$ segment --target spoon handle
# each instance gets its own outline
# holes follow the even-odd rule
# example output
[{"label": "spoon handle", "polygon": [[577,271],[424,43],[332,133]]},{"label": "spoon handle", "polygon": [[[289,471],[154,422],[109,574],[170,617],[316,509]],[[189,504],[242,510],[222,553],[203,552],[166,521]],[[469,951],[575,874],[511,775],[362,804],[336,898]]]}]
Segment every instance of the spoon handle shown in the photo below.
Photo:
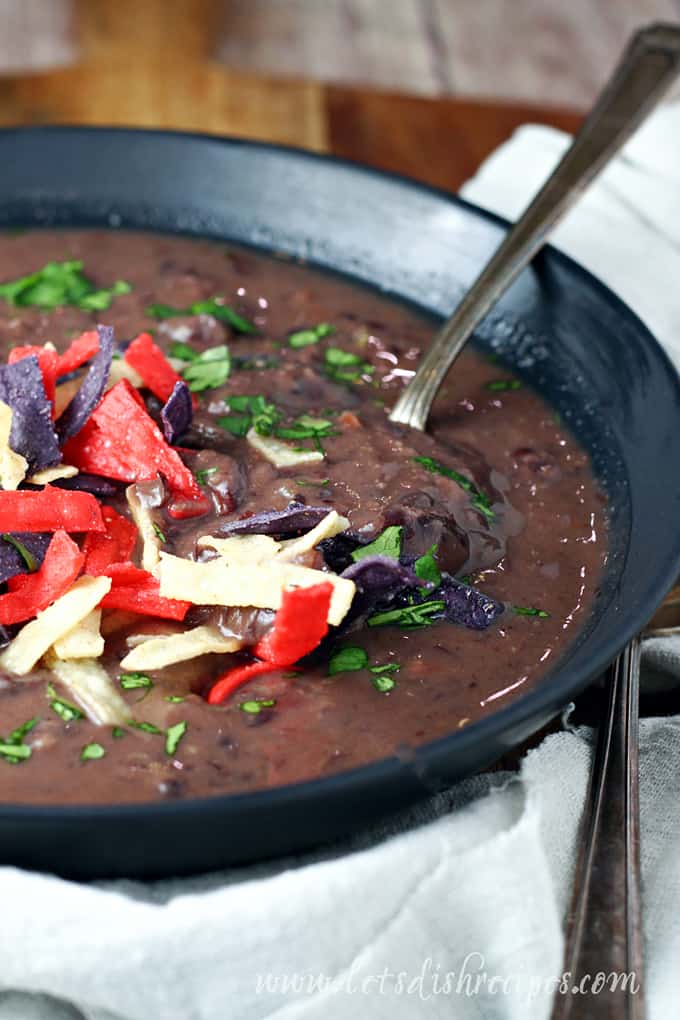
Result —
[{"label": "spoon handle", "polygon": [[[567,942],[564,960],[565,990],[555,998],[551,1020],[574,1020],[586,1016],[591,1020],[644,1020],[644,1002],[642,988],[642,941],[639,861],[638,719],[640,639],[635,637],[610,668],[608,708],[600,726],[584,816],[573,885],[573,897],[567,920]],[[595,978],[599,973],[607,975],[607,981],[598,992]],[[583,993],[574,993],[583,981]],[[612,990],[613,974],[618,985]]]},{"label": "spoon handle", "polygon": [[543,245],[550,230],[576,201],[601,169],[635,131],[672,83],[680,68],[680,25],[656,24],[642,29],[633,36],[616,69],[565,155],[520,218],[511,229],[455,310],[437,334],[422,360],[415,376],[394,406],[390,419],[423,430],[435,395],[447,371],[477,325]]}]

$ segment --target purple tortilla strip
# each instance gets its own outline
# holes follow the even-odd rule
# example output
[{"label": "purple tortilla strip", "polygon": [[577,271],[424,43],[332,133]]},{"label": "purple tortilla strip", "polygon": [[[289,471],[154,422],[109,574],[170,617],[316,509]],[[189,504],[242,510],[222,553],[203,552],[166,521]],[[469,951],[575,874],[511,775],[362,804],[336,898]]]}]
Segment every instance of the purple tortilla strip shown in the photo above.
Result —
[{"label": "purple tortilla strip", "polygon": [[309,531],[328,515],[330,508],[310,506],[301,503],[291,502],[285,510],[267,510],[239,519],[221,525],[214,533],[223,536],[241,534],[260,534],[284,536],[298,535]]},{"label": "purple tortilla strip", "polygon": [[120,487],[113,482],[102,477],[85,473],[79,473],[78,475],[68,478],[64,478],[58,479],[50,484],[60,488],[87,492],[98,497],[107,497],[115,495],[119,491]]},{"label": "purple tortilla strip", "polygon": [[80,387],[71,401],[56,422],[57,433],[62,444],[80,431],[101,399],[109,376],[113,352],[113,331],[111,327],[97,326],[99,338],[99,351],[92,359],[86,374]]},{"label": "purple tortilla strip", "polygon": [[444,574],[440,586],[433,591],[428,592],[427,599],[442,598],[445,604],[444,618],[450,622],[462,625],[472,630],[483,630],[489,627],[505,610],[503,603],[474,588],[464,584],[449,575]]},{"label": "purple tortilla strip", "polygon": [[183,381],[177,381],[170,396],[162,408],[160,414],[164,435],[168,443],[173,444],[186,432],[192,423],[193,413],[191,395],[188,385]]},{"label": "purple tortilla strip", "polygon": [[52,412],[51,405],[46,395],[37,356],[30,355],[12,364],[0,365],[0,400],[9,405],[13,412],[10,439],[10,447],[28,461],[29,473],[60,463],[61,456],[51,416]]},{"label": "purple tortilla strip", "polygon": [[354,582],[360,594],[368,596],[373,600],[379,600],[392,596],[405,589],[423,586],[423,582],[417,577],[413,571],[392,558],[380,555],[370,555],[352,564],[343,571],[341,576]]},{"label": "purple tortilla strip", "polygon": [[[11,543],[0,537],[0,583],[4,583],[12,577],[29,572],[26,564],[20,553]],[[39,566],[42,562],[52,537],[50,533],[37,533],[12,533],[12,537],[22,543],[34,558]]]}]

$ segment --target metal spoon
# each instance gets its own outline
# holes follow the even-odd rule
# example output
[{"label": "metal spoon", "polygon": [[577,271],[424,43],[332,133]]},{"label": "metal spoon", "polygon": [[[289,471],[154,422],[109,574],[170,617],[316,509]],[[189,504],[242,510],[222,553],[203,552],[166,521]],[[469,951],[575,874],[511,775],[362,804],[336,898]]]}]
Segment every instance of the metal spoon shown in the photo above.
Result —
[{"label": "metal spoon", "polygon": [[390,415],[391,420],[424,430],[433,400],[449,368],[479,323],[544,244],[550,231],[579,198],[585,189],[641,124],[673,82],[680,68],[680,25],[656,24],[644,28],[634,35],[615,70],[561,161],[519,219],[510,230],[457,307],[435,336],[415,375],[396,403]]},{"label": "metal spoon", "polygon": [[[643,1020],[641,911],[640,904],[638,753],[639,638],[632,641],[609,670],[609,707],[600,727],[583,827],[574,885],[574,897],[568,919],[564,970],[570,972],[573,981],[566,994],[556,995],[552,1020],[589,1016],[589,1020]],[[481,272],[452,315],[436,335],[414,377],[393,408],[390,420],[424,430],[433,401],[446,373],[481,320],[544,244],[549,232],[638,127],[674,81],[680,69],[680,25],[658,24],[646,27],[633,36],[618,65],[566,154]],[[634,974],[634,979],[618,985],[614,992],[584,995],[572,993],[584,976],[599,973]]]}]

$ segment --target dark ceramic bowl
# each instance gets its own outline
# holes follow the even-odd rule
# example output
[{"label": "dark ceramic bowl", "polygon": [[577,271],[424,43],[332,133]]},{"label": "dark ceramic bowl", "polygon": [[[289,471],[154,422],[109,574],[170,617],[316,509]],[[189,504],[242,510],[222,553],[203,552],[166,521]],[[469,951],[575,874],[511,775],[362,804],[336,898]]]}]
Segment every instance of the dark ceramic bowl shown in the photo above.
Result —
[{"label": "dark ceramic bowl", "polygon": [[[411,762],[390,758],[332,777],[249,794],[137,806],[0,806],[0,861],[84,878],[117,875],[156,876],[194,872],[303,849],[344,834],[488,764],[543,725],[598,674],[651,615],[680,570],[680,386],[674,369],[647,329],[621,301],[575,263],[549,248],[519,278],[481,328],[478,342],[497,351],[550,401],[588,450],[612,509],[611,548],[599,598],[580,635],[540,685],[480,722],[417,749]],[[362,167],[293,150],[210,137],[128,130],[61,128],[0,131],[0,229],[15,225],[134,228],[176,232],[237,242],[303,257],[314,264],[345,273],[442,316],[448,313],[507,229],[503,221],[444,193]]]}]

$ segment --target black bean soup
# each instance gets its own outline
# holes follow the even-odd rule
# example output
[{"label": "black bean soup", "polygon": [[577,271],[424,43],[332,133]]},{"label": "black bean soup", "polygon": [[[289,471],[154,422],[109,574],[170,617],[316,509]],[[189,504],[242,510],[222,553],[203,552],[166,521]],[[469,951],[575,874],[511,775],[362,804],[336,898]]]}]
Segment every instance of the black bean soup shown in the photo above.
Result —
[{"label": "black bean soup", "polygon": [[[606,555],[606,508],[584,453],[545,403],[494,359],[468,348],[438,396],[427,436],[388,422],[388,410],[414,373],[433,324],[375,293],[294,263],[198,240],[138,233],[31,231],[1,237],[0,281],[14,281],[53,262],[80,261],[96,308],[71,293],[0,292],[0,333],[4,363],[14,346],[54,344],[61,353],[75,337],[101,323],[113,327],[117,349],[113,364],[124,360],[126,342],[148,331],[193,392],[193,423],[175,446],[200,486],[204,505],[200,516],[176,516],[165,481],[141,483],[163,554],[209,566],[220,552],[197,544],[202,536],[234,536],[227,525],[259,514],[249,532],[285,546],[333,510],[347,520],[342,530],[301,553],[297,564],[333,576],[355,577],[356,591],[349,611],[302,663],[255,674],[216,705],[206,699],[217,678],[258,660],[253,648],[273,627],[274,608],[201,604],[200,592],[181,595],[193,603],[181,622],[104,608],[100,623],[106,646],[99,659],[129,716],[129,723],[96,725],[78,696],[44,658],[25,676],[0,673],[0,803],[127,802],[226,794],[319,777],[374,760],[460,729],[535,686],[570,644],[592,605]],[[127,670],[120,662],[152,635],[173,635],[199,626],[241,643],[240,651],[207,653],[159,668]],[[129,517],[125,483],[118,481],[100,502]],[[300,503],[315,512],[272,526],[272,511],[300,510]],[[156,422],[161,402],[142,385],[138,391]],[[265,448],[275,442],[291,464],[277,468]],[[56,390],[80,385],[69,375]],[[140,568],[140,542],[130,558]]]}]

